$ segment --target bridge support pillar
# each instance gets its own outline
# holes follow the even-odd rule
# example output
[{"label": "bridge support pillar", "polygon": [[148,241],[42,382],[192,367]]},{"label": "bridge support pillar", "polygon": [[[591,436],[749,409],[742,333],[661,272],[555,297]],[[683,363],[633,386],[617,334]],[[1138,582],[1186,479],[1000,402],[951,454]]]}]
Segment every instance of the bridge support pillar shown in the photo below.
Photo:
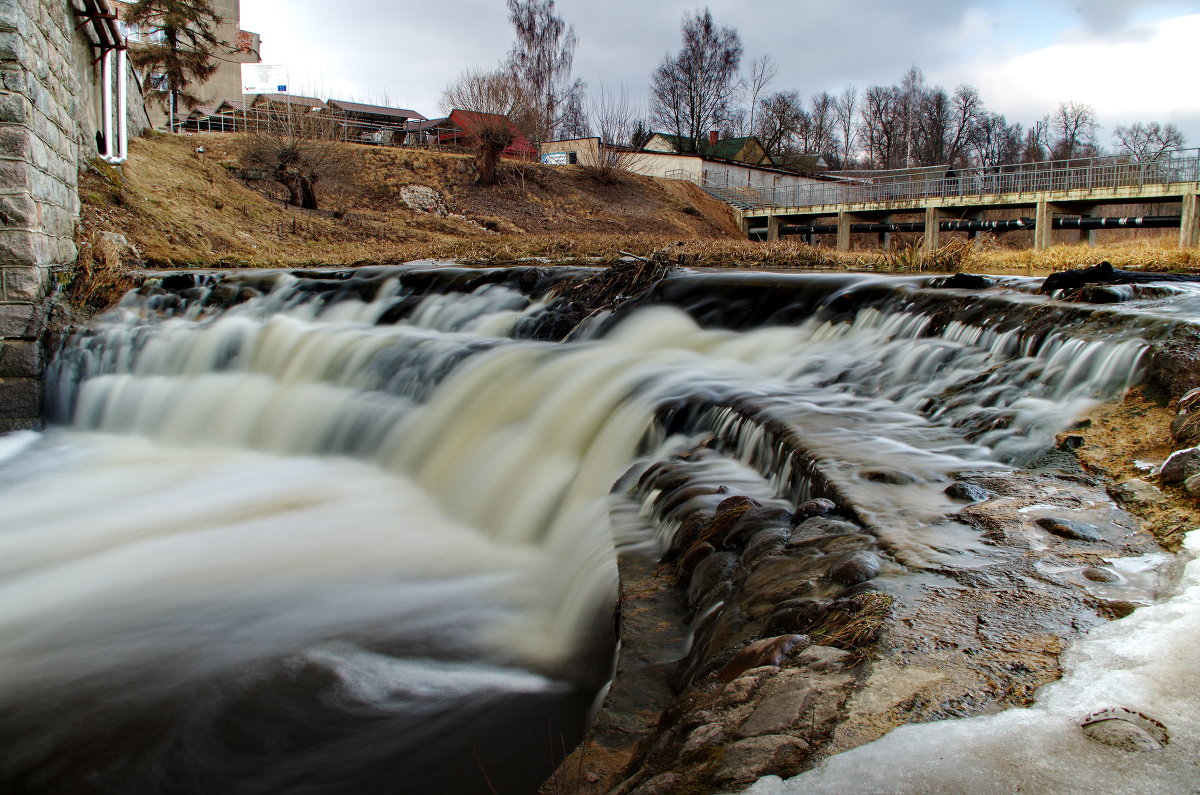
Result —
[{"label": "bridge support pillar", "polygon": [[941,208],[933,207],[927,207],[925,211],[924,248],[926,252],[931,252],[937,250],[940,246],[940,223],[943,217],[944,213]]},{"label": "bridge support pillar", "polygon": [[847,251],[850,249],[851,229],[852,224],[857,223],[864,222],[868,219],[864,216],[859,214],[846,212],[842,211],[837,214],[837,251]]},{"label": "bridge support pillar", "polygon": [[[1079,236],[1079,243],[1086,242],[1089,247],[1094,247],[1097,242],[1097,230],[1081,230]],[[1084,207],[1077,207],[1076,210],[1080,215],[1081,218],[1087,218],[1095,216],[1095,207],[1090,206]]]},{"label": "bridge support pillar", "polygon": [[[977,230],[968,232],[968,240],[974,248],[978,249],[982,247],[982,232]],[[984,215],[983,211],[978,211],[970,214],[970,219],[976,221],[982,221]]]},{"label": "bridge support pillar", "polygon": [[1045,250],[1053,246],[1053,220],[1056,213],[1061,212],[1062,208],[1041,198],[1036,205],[1036,212],[1034,236],[1034,250]]},{"label": "bridge support pillar", "polygon": [[748,239],[749,237],[751,225],[750,224],[750,220],[747,216],[743,215],[740,219],[741,230],[744,237]]},{"label": "bridge support pillar", "polygon": [[1182,205],[1180,240],[1180,247],[1193,247],[1200,246],[1200,194],[1194,193],[1184,194]]},{"label": "bridge support pillar", "polygon": [[774,242],[780,240],[780,227],[781,223],[778,215],[772,214],[767,217],[767,241]]},{"label": "bridge support pillar", "polygon": [[[878,240],[880,248],[885,251],[890,251],[892,247],[892,233],[885,231],[878,233]],[[875,219],[881,223],[891,223],[891,214]]]}]

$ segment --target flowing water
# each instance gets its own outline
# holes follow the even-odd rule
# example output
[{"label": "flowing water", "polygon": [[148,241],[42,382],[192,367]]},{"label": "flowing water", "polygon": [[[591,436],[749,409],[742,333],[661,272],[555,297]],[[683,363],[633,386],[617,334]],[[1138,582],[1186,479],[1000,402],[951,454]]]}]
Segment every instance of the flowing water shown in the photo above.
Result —
[{"label": "flowing water", "polygon": [[[753,423],[742,423],[730,412],[750,410],[791,427],[825,477],[840,485],[894,560],[891,576],[986,554],[950,521],[942,490],[956,472],[1003,467],[1035,457],[1088,406],[1118,394],[1138,378],[1150,340],[1171,324],[1172,302],[1195,297],[1156,294],[1099,321],[1080,315],[1055,328],[1030,326],[1028,308],[1058,312],[1019,278],[992,289],[983,305],[959,291],[931,291],[925,279],[802,276],[749,278],[750,293],[721,276],[685,273],[633,309],[594,319],[561,343],[534,340],[554,310],[510,278],[432,289],[429,268],[354,276],[255,274],[148,284],[72,339],[54,362],[51,387],[56,423],[45,433],[0,437],[0,491],[5,507],[0,552],[0,789],[35,792],[530,792],[578,738],[612,661],[610,622],[619,544],[659,545],[668,529],[614,486],[626,474],[714,434],[728,441],[704,477],[787,505],[811,485]],[[955,299],[975,309],[946,313]]]}]

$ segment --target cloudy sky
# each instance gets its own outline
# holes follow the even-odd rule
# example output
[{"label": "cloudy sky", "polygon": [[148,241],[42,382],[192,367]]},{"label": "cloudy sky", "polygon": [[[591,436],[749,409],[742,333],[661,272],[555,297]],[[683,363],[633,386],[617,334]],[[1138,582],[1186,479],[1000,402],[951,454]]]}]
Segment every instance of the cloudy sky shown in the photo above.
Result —
[{"label": "cloudy sky", "polygon": [[[1200,0],[800,0],[711,0],[707,5],[718,24],[736,27],[742,37],[746,60],[767,53],[779,64],[779,75],[768,90],[795,89],[806,95],[847,85],[895,84],[910,65],[917,64],[931,82],[951,88],[965,81],[978,86],[988,107],[1028,126],[1064,100],[1086,101],[1098,108],[1101,144],[1110,145],[1112,128],[1138,120],[1177,123],[1191,146],[1200,146],[1200,67],[1195,48],[1200,39]],[[441,88],[465,67],[493,67],[507,54],[512,37],[503,0],[242,0],[242,27],[262,35],[264,63],[287,64],[293,92],[378,102],[439,116]],[[578,33],[575,72],[593,87],[625,86],[632,100],[643,103],[650,74],[667,51],[678,51],[680,18],[701,5],[677,0],[557,0],[556,10]]]}]

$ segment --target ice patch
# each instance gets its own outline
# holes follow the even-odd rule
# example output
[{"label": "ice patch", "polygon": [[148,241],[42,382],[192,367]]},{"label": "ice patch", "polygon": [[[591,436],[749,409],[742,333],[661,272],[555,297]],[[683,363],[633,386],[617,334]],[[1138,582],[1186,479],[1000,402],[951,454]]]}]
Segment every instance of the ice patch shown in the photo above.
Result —
[{"label": "ice patch", "polygon": [[[1186,567],[1176,595],[1160,604],[1140,609],[1127,618],[1098,627],[1072,646],[1064,656],[1064,679],[1041,688],[1034,706],[974,718],[905,726],[872,743],[832,757],[813,770],[785,781],[773,776],[761,779],[745,791],[753,795],[884,793],[1041,792],[1103,791],[1107,793],[1195,792],[1200,781],[1200,720],[1200,600],[1200,560],[1192,560]],[[1169,738],[1161,750],[1130,750],[1091,740],[1080,725],[1101,710],[1118,708],[1140,713],[1164,724]],[[1185,544],[1190,557],[1200,553],[1200,534],[1192,533]]]}]

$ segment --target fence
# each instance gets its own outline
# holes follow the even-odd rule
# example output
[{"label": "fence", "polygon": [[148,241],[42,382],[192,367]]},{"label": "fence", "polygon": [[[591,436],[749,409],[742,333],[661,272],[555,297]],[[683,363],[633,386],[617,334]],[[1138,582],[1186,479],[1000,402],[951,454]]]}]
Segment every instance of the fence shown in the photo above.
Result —
[{"label": "fence", "polygon": [[418,129],[405,124],[389,124],[372,122],[325,111],[293,110],[274,110],[260,107],[226,111],[207,115],[195,113],[185,120],[176,122],[176,132],[241,132],[275,134],[285,133],[294,136],[382,146],[426,149],[446,152],[463,153],[469,150],[459,145],[443,142],[442,137],[454,137],[462,132],[456,128]]},{"label": "fence", "polygon": [[[870,176],[843,176],[841,182],[779,187],[741,187],[737,191],[746,203],[761,207],[806,207],[819,205],[907,201],[934,198],[945,198],[1077,190],[1099,190],[1162,184],[1200,182],[1200,148],[1165,153],[1154,158],[1139,161],[1123,156],[1075,159],[1016,164],[984,168],[907,170],[892,172],[876,172]],[[720,188],[725,186],[709,185],[686,174],[683,178],[696,182],[703,188]]]}]

